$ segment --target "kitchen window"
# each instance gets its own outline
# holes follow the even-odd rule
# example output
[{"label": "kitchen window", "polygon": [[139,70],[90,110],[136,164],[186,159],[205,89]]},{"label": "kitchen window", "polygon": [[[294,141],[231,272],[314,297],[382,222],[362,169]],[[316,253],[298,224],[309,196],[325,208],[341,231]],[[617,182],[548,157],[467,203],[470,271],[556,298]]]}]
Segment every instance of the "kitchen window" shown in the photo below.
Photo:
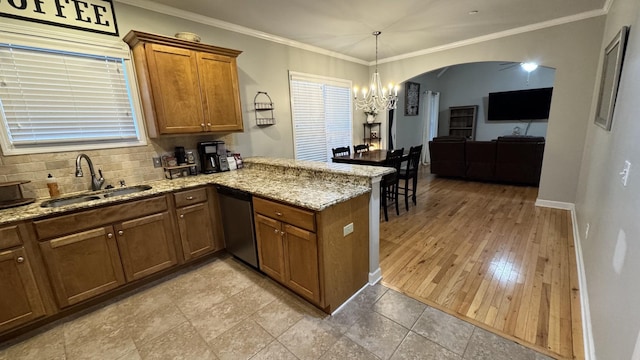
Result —
[{"label": "kitchen window", "polygon": [[352,147],[352,119],[351,82],[347,80],[324,77],[293,72],[289,72],[293,125],[295,158],[299,160],[310,160],[326,162],[331,161],[332,153],[332,148],[347,146]]},{"label": "kitchen window", "polygon": [[98,45],[66,36],[64,41],[48,35],[19,34],[0,28],[0,116],[2,123],[0,127],[0,143],[4,155],[98,149],[142,145],[146,144],[137,98],[133,85],[135,81],[128,48],[123,42]]}]

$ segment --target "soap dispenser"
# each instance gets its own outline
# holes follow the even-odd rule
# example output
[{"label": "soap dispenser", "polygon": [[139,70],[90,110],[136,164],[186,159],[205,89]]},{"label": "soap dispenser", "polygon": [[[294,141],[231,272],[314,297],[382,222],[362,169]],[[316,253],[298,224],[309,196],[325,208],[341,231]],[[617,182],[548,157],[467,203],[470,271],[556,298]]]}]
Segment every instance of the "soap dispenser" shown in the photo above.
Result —
[{"label": "soap dispenser", "polygon": [[48,174],[47,181],[47,185],[49,192],[51,198],[55,198],[59,196],[60,194],[59,188],[57,182],[55,178],[52,174]]}]

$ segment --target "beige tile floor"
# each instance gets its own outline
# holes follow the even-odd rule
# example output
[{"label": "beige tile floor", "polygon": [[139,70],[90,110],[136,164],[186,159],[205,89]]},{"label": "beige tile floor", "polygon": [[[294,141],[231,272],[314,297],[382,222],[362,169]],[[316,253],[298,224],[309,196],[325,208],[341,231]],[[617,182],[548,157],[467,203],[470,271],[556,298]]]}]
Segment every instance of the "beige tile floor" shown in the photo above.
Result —
[{"label": "beige tile floor", "polygon": [[467,359],[515,360],[523,359],[540,360],[549,358],[434,309],[381,285],[369,286],[333,316],[326,315],[270,280],[230,257],[225,256],[180,272],[170,278],[152,283],[130,294],[126,294],[104,305],[59,321],[36,333],[0,347],[0,360],[37,359],[281,359]]}]

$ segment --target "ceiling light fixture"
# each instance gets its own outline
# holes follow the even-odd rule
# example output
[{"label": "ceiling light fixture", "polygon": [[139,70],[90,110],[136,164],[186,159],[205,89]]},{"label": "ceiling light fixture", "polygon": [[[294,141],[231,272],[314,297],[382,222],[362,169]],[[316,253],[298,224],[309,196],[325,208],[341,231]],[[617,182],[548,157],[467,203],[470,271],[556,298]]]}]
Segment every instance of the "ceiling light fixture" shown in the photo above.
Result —
[{"label": "ceiling light fixture", "polygon": [[526,62],[520,64],[523,70],[524,70],[529,73],[530,73],[538,68],[538,66],[536,63],[530,62]]},{"label": "ceiling light fixture", "polygon": [[353,87],[355,110],[363,110],[368,115],[377,115],[379,111],[384,111],[392,109],[396,109],[398,86],[394,86],[390,82],[387,88],[382,86],[377,64],[378,60],[378,37],[381,33],[379,30],[372,33],[376,39],[375,71],[372,75],[370,84],[368,88],[362,88],[362,98],[358,98],[358,86]]},{"label": "ceiling light fixture", "polygon": [[467,13],[470,15],[475,15],[479,13],[479,11],[477,10],[472,10]]}]

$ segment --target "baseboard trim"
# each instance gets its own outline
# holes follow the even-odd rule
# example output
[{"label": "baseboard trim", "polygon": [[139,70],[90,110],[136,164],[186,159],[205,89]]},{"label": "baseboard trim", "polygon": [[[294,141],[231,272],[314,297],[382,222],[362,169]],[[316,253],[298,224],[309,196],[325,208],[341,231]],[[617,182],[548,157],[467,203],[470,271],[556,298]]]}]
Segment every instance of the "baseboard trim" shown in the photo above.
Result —
[{"label": "baseboard trim", "polygon": [[348,299],[330,314],[333,316],[341,310],[352,300],[357,296],[364,290],[369,286],[373,286],[369,284],[365,284],[355,293]]},{"label": "baseboard trim", "polygon": [[[595,350],[593,338],[593,333],[591,321],[586,276],[581,245],[581,239],[579,229],[577,222],[577,217],[574,204],[570,204],[572,209],[570,209],[573,227],[574,240],[578,279],[580,288],[580,294],[581,312],[583,331],[583,336],[585,360],[596,360]],[[536,201],[536,206],[544,206],[542,205],[538,205],[538,201]]]},{"label": "baseboard trim", "polygon": [[535,206],[551,208],[567,210],[572,211],[572,213],[575,213],[575,204],[566,202],[562,202],[549,200],[546,200],[538,198],[537,200],[536,198]]},{"label": "baseboard trim", "polygon": [[381,272],[381,268],[379,266],[372,274],[370,271],[369,276],[369,285],[374,285],[379,282],[382,278]]}]

